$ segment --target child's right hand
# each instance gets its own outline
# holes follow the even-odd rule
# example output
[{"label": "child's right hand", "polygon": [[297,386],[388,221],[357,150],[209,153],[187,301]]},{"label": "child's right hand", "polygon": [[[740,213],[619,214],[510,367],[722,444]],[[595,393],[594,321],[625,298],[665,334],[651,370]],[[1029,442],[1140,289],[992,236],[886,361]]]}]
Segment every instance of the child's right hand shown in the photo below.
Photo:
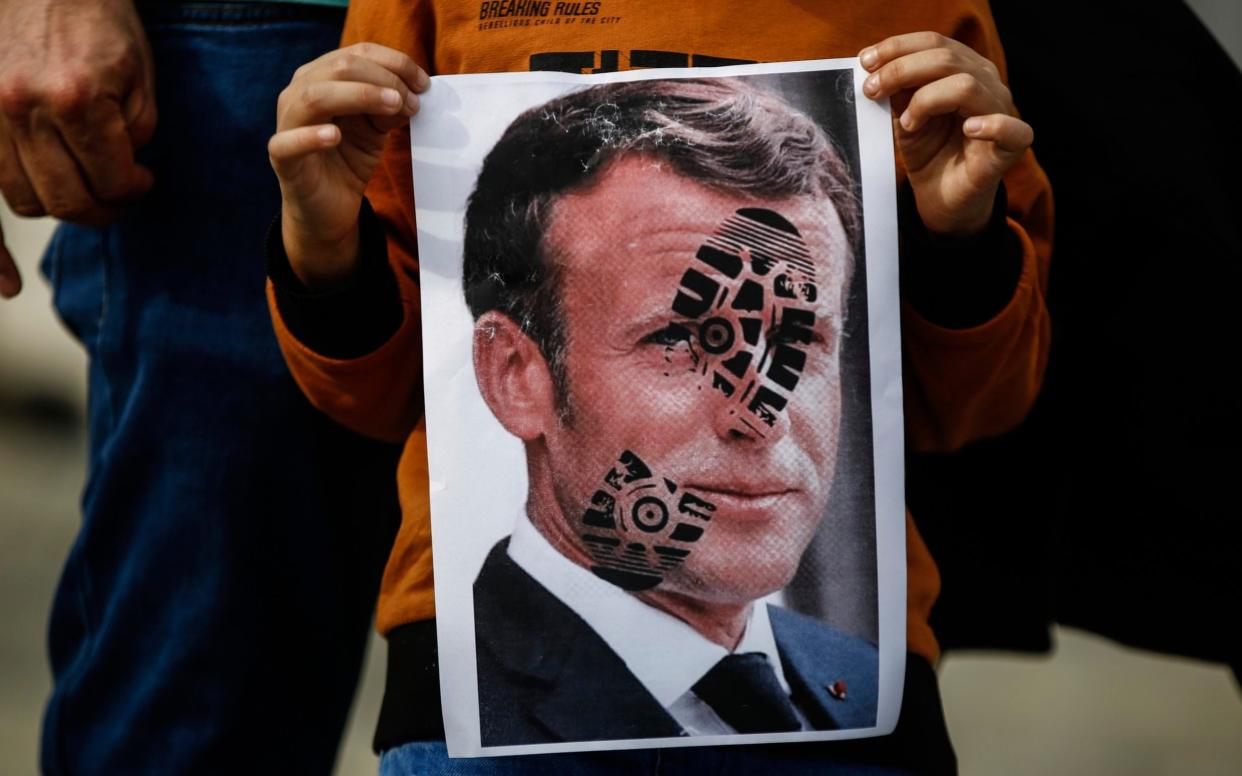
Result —
[{"label": "child's right hand", "polygon": [[406,54],[376,44],[362,43],[333,51],[299,68],[278,99],[276,132],[268,143],[270,161],[278,177],[282,196],[282,236],[293,273],[310,289],[327,288],[343,282],[352,272],[358,259],[358,216],[363,192],[381,158],[387,133],[407,122],[418,111],[418,93],[429,87],[429,76]]}]

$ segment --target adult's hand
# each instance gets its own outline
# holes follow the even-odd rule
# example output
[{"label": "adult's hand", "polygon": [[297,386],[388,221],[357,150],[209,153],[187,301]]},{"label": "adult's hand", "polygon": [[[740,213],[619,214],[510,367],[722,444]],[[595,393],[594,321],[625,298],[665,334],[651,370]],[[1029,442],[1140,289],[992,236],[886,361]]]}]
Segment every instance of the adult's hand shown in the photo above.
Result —
[{"label": "adult's hand", "polygon": [[895,114],[895,133],[922,220],[933,233],[966,237],[979,232],[987,225],[1002,176],[1033,142],[1033,128],[1017,117],[1010,93],[994,64],[964,44],[933,32],[918,32],[889,38],[860,52],[861,65],[872,74],[864,82],[864,94],[874,99],[889,97]]},{"label": "adult's hand", "polygon": [[[148,190],[154,181],[151,172],[135,162],[134,151],[150,140],[156,123],[153,70],[150,51],[132,0],[0,0],[0,27],[4,38],[0,50],[0,190],[16,214],[27,216],[50,216],[96,226],[114,218],[120,207]],[[12,275],[11,260],[0,254],[0,277]]]},{"label": "adult's hand", "polygon": [[419,108],[418,94],[430,85],[428,75],[404,53],[375,44],[361,43],[329,53],[299,68],[277,104],[277,131],[268,144],[270,160],[278,178],[282,196],[282,237],[292,270],[307,287],[320,288],[337,284],[349,276],[357,262],[360,205],[365,189],[380,160],[388,132],[404,125]]}]

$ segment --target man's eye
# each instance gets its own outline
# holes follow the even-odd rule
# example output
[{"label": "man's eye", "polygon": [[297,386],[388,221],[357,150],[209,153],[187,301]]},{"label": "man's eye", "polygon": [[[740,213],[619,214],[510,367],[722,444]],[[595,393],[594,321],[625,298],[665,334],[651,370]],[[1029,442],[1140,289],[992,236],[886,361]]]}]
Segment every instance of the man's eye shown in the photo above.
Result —
[{"label": "man's eye", "polygon": [[836,337],[832,335],[826,335],[819,327],[813,328],[808,328],[800,326],[778,326],[772,335],[772,340],[777,343],[782,344],[799,345],[804,347],[825,345],[831,341],[835,341]]},{"label": "man's eye", "polygon": [[771,340],[777,344],[808,345],[815,343],[822,343],[824,339],[820,333],[814,330],[791,327],[778,327],[773,333]]},{"label": "man's eye", "polygon": [[693,335],[689,328],[680,324],[672,323],[646,336],[643,340],[643,344],[654,344],[668,346],[675,346],[683,342],[691,342]]}]

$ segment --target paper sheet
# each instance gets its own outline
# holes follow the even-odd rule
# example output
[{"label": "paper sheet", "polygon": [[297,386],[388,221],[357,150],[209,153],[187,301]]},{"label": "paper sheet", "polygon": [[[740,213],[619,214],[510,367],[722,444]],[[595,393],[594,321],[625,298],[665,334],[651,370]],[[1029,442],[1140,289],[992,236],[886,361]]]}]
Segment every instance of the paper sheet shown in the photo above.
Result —
[{"label": "paper sheet", "polygon": [[[450,755],[467,756],[852,738],[890,733],[899,713],[905,654],[905,557],[895,181],[889,106],[861,97],[862,70],[850,59],[691,70],[648,70],[585,76],[543,72],[435,77],[411,126],[421,288],[432,522],[442,699]],[[777,709],[748,718],[740,681],[713,690],[705,675],[732,651],[753,654],[780,689]]]}]

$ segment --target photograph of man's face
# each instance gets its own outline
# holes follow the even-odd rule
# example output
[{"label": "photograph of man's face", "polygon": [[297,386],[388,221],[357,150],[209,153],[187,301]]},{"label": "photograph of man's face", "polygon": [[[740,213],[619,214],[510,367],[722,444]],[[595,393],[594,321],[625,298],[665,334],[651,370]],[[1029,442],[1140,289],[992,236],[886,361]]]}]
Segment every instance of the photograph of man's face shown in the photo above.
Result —
[{"label": "photograph of man's face", "polygon": [[[527,516],[558,550],[600,577],[662,607],[677,610],[704,604],[745,605],[788,584],[826,509],[836,462],[841,410],[841,336],[853,256],[847,225],[856,226],[854,179],[821,129],[780,99],[738,82],[639,84],[561,98],[519,117],[491,156],[478,182],[468,224],[495,242],[507,222],[491,213],[539,210],[521,226],[525,253],[466,275],[468,299],[473,276],[494,286],[488,295],[475,293],[475,369],[488,407],[525,445],[530,486]],[[528,162],[543,141],[551,154],[573,154],[576,140],[583,165],[558,174],[535,168],[532,182],[506,183],[515,193],[493,197],[488,184],[516,163]],[[467,255],[493,256],[496,247],[480,248],[467,234]],[[513,290],[513,279],[538,277],[525,295]],[[568,135],[569,149],[555,150],[556,135]],[[518,298],[505,309],[506,292]]]},{"label": "photograph of man's face", "polygon": [[[839,344],[849,247],[841,221],[828,198],[808,196],[763,200],[715,190],[675,172],[657,158],[638,154],[616,161],[587,188],[562,196],[553,207],[545,244],[559,280],[564,331],[562,418],[540,441],[541,474],[551,478],[559,525],[540,526],[592,557],[592,567],[624,587],[703,602],[748,603],[786,585],[823,515],[834,470],[840,409]],[[608,474],[626,470],[625,452],[640,460],[644,476],[622,484]]]}]

